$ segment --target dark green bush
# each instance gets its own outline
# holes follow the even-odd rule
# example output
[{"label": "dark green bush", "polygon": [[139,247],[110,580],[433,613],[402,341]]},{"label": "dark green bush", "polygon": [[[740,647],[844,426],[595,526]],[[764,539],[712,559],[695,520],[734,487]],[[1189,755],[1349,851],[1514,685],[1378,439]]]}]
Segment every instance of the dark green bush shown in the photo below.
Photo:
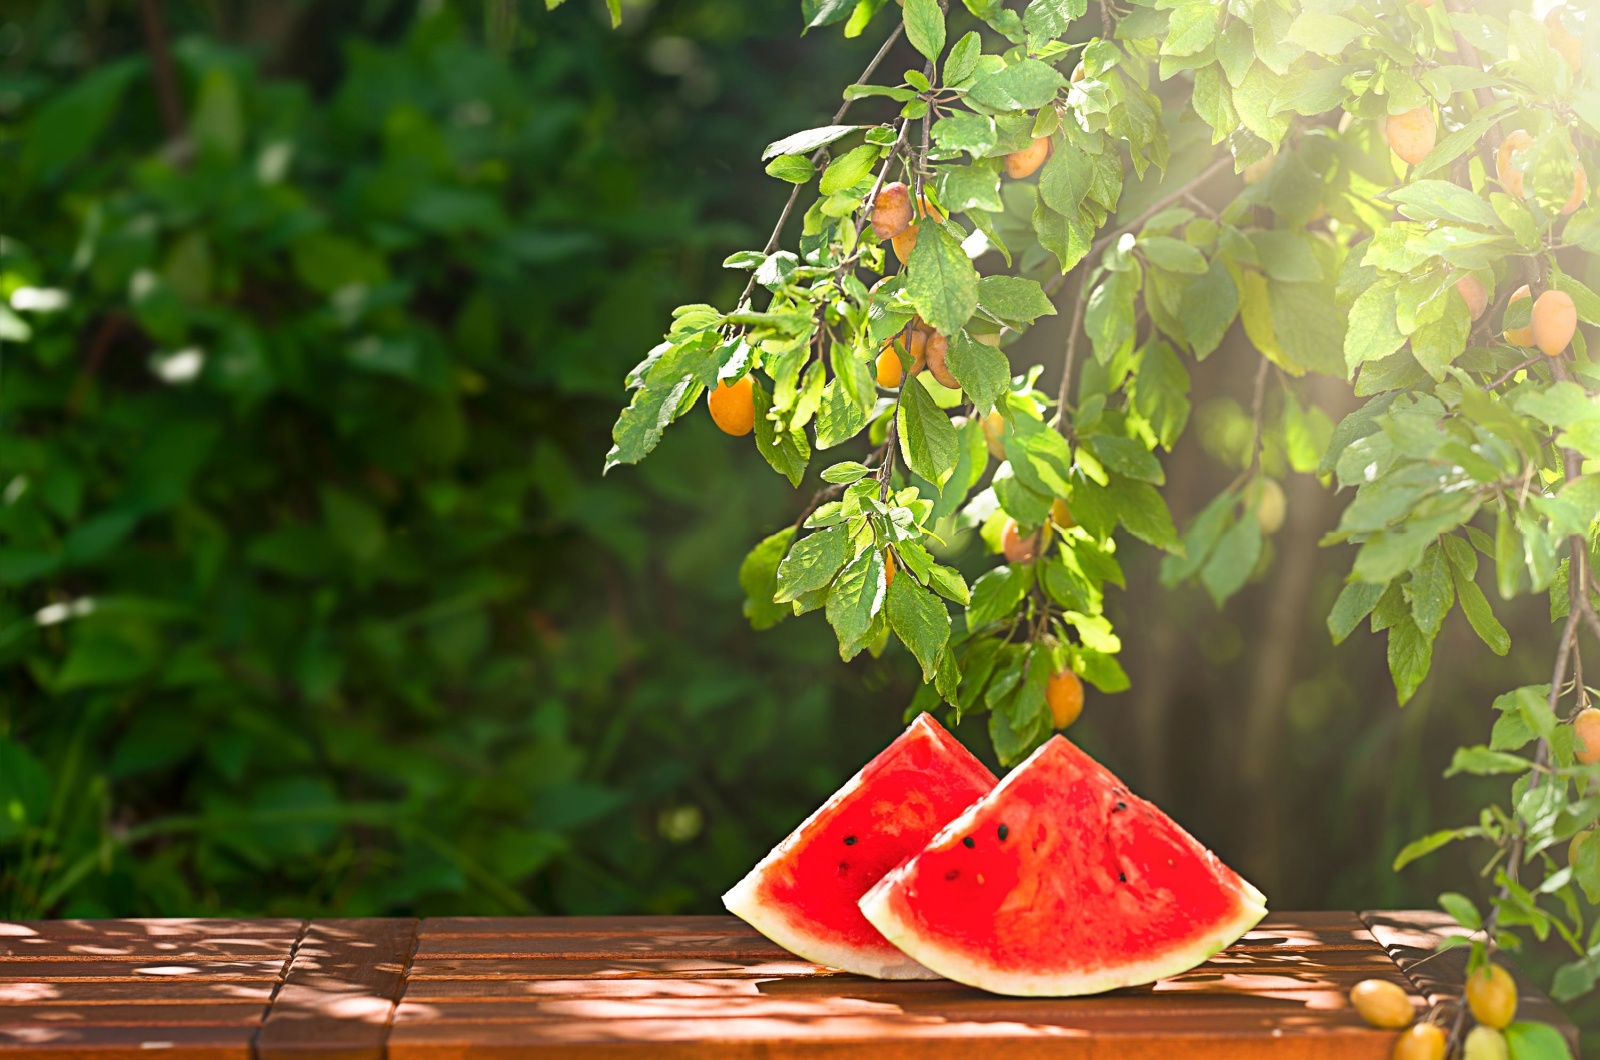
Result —
[{"label": "dark green bush", "polygon": [[737,231],[705,218],[766,214],[782,187],[717,160],[753,156],[766,129],[811,123],[828,101],[785,89],[812,76],[787,38],[788,2],[683,0],[616,34],[580,5],[532,17],[507,59],[481,42],[482,10],[446,6],[423,18],[373,5],[287,6],[274,51],[256,27],[171,15],[183,135],[169,138],[134,4],[99,22],[69,3],[12,13],[10,71],[0,83],[0,296],[3,395],[0,460],[0,915],[309,911],[678,910],[705,905],[894,727],[898,710],[867,710],[858,674],[841,694],[825,629],[799,647],[750,634],[739,617],[734,558],[794,501],[700,423],[649,468],[597,482],[616,390],[671,306],[726,284],[716,266]]}]

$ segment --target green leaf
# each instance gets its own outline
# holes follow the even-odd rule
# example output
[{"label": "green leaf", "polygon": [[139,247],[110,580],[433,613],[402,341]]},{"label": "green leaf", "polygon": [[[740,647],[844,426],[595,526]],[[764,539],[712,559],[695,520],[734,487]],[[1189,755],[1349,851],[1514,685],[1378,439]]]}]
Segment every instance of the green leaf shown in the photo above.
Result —
[{"label": "green leaf", "polygon": [[858,481],[871,473],[871,469],[856,461],[845,461],[830,466],[821,473],[821,477],[824,481],[835,484],[848,484]]},{"label": "green leaf", "polygon": [[1086,436],[1083,440],[1084,444],[1104,467],[1133,479],[1160,485],[1165,483],[1164,471],[1158,459],[1146,448],[1144,443],[1135,439],[1113,435],[1094,434]]},{"label": "green leaf", "polygon": [[777,571],[796,533],[796,529],[791,526],[770,535],[753,548],[741,563],[738,575],[739,583],[746,596],[742,610],[754,630],[769,629],[789,616],[791,609],[775,602],[777,587]]},{"label": "green leaf", "polygon": [[1008,392],[1011,379],[1009,361],[1001,349],[976,341],[963,329],[949,343],[947,353],[947,365],[966,395],[973,403],[980,414],[987,414]]},{"label": "green leaf", "polygon": [[1162,55],[1183,56],[1195,55],[1210,46],[1216,35],[1219,8],[1208,0],[1178,4],[1173,10],[1160,50]]},{"label": "green leaf", "polygon": [[1451,765],[1444,775],[1446,779],[1459,773],[1482,775],[1520,774],[1531,768],[1529,760],[1505,752],[1493,751],[1485,746],[1479,745],[1473,747],[1456,749]]},{"label": "green leaf", "polygon": [[1117,518],[1135,537],[1155,547],[1170,551],[1182,551],[1179,539],[1169,511],[1159,492],[1151,484],[1130,480],[1118,475],[1112,475],[1109,493],[1114,504]]},{"label": "green leaf", "polygon": [[1307,10],[1301,12],[1291,25],[1287,39],[1311,52],[1325,56],[1334,56],[1340,53],[1356,38],[1366,32],[1360,24],[1342,16]]},{"label": "green leaf", "polygon": [[810,447],[803,430],[794,430],[780,433],[769,415],[772,405],[771,396],[758,380],[753,386],[754,428],[758,450],[772,468],[788,478],[792,485],[799,486],[810,458]]},{"label": "green leaf", "polygon": [[1343,587],[1327,620],[1327,624],[1335,644],[1342,643],[1356,627],[1376,606],[1387,586],[1361,582],[1349,582]]},{"label": "green leaf", "polygon": [[894,578],[887,591],[888,621],[895,634],[912,652],[919,662],[925,682],[933,679],[940,654],[944,651],[950,636],[950,618],[945,604],[931,592],[921,587],[908,575]]},{"label": "green leaf", "polygon": [[967,626],[969,630],[976,630],[992,622],[998,621],[1014,612],[1034,582],[1034,567],[1030,564],[1019,564],[1012,566],[1000,566],[984,572],[971,587],[971,600],[967,607]]},{"label": "green leaf", "polygon": [[23,835],[28,828],[39,828],[45,825],[51,803],[51,781],[45,766],[26,748],[14,740],[0,735],[0,844]]},{"label": "green leaf", "polygon": [[958,434],[948,415],[940,409],[926,389],[913,376],[902,388],[897,423],[901,451],[907,467],[930,482],[942,487],[954,471],[959,457]]},{"label": "green leaf", "polygon": [[1482,835],[1482,829],[1473,827],[1438,831],[1407,844],[1397,855],[1392,865],[1392,871],[1398,872],[1410,863],[1454,841]]},{"label": "green leaf", "polygon": [[1474,903],[1464,895],[1452,892],[1439,894],[1438,901],[1441,908],[1455,919],[1457,923],[1470,931],[1480,931],[1483,926],[1482,918]]},{"label": "green leaf", "polygon": [[1238,289],[1230,272],[1222,261],[1214,260],[1206,273],[1186,288],[1180,302],[1179,319],[1197,359],[1203,359],[1217,348],[1238,313],[1240,303]]},{"label": "green leaf", "polygon": [[1152,236],[1139,239],[1137,247],[1151,264],[1172,272],[1191,274],[1205,274],[1208,270],[1208,264],[1203,254],[1196,248],[1180,240],[1167,236]]},{"label": "green leaf", "polygon": [[1483,642],[1497,655],[1506,655],[1511,645],[1509,634],[1495,616],[1484,594],[1473,578],[1476,567],[1476,559],[1469,545],[1457,537],[1451,536],[1444,539],[1450,563],[1453,581],[1462,610],[1471,626]]},{"label": "green leaf", "polygon": [[968,91],[969,98],[985,107],[1001,111],[1024,110],[1033,111],[1050,104],[1067,81],[1054,67],[1035,59],[1024,59],[991,74],[979,76]]},{"label": "green leaf", "polygon": [[1387,197],[1400,205],[1402,214],[1415,220],[1446,220],[1492,228],[1499,228],[1500,220],[1489,203],[1469,190],[1451,182],[1439,180],[1417,180],[1389,192]]},{"label": "green leaf", "polygon": [[1420,629],[1408,613],[1388,629],[1387,657],[1399,704],[1403,706],[1414,694],[1431,668],[1433,636]]},{"label": "green leaf", "polygon": [[1436,543],[1427,549],[1420,564],[1413,569],[1410,581],[1402,588],[1414,620],[1419,629],[1430,639],[1436,636],[1454,601],[1455,596],[1447,559],[1441,547]]},{"label": "green leaf", "polygon": [[867,177],[883,151],[879,146],[870,143],[861,145],[832,161],[824,172],[819,185],[820,194],[829,195],[850,189]]},{"label": "green leaf", "polygon": [[761,156],[762,161],[785,155],[808,155],[817,149],[859,130],[860,126],[850,125],[829,125],[802,131],[783,138],[768,145]]},{"label": "green leaf", "polygon": [[959,84],[971,76],[975,70],[982,53],[982,41],[978,31],[968,31],[951,49],[950,54],[946,62],[942,80],[945,85]]},{"label": "green leaf", "polygon": [[1024,277],[1004,275],[990,275],[977,280],[977,298],[979,306],[998,321],[1010,325],[1031,325],[1041,316],[1057,314],[1056,308],[1046,295],[1038,281]]},{"label": "green leaf", "polygon": [[1358,297],[1351,308],[1344,346],[1346,369],[1352,373],[1363,363],[1378,360],[1398,350],[1405,341],[1396,321],[1396,292],[1392,285],[1380,282],[1370,287]]},{"label": "green leaf", "polygon": [[863,648],[874,619],[882,608],[884,596],[884,568],[882,554],[877,548],[867,548],[857,554],[845,565],[829,591],[825,609],[826,619],[835,631],[839,642],[841,658],[847,661]]},{"label": "green leaf", "polygon": [[769,176],[795,184],[806,184],[815,173],[815,167],[808,157],[796,154],[781,156],[773,160],[765,167],[765,171]]},{"label": "green leaf", "polygon": [[915,308],[927,324],[943,335],[952,336],[959,332],[970,319],[978,304],[978,274],[960,243],[942,227],[925,224],[907,263],[905,289]]},{"label": "green leaf", "polygon": [[[806,29],[828,25],[842,20],[849,16],[856,6],[857,0],[802,0],[801,5]],[[620,0],[607,0],[615,11],[620,11]]]},{"label": "green leaf", "polygon": [[907,38],[914,48],[930,61],[936,63],[943,51],[946,40],[945,16],[937,0],[905,0],[903,18]]},{"label": "green leaf", "polygon": [[51,180],[91,150],[127,95],[128,84],[148,67],[143,56],[135,55],[88,70],[83,75],[71,80],[69,89],[45,95],[48,100],[33,113],[23,137],[22,160],[24,171],[43,181]]},{"label": "green leaf", "polygon": [[1323,279],[1323,270],[1314,253],[1308,237],[1298,232],[1282,230],[1263,230],[1250,233],[1249,237],[1268,276],[1274,280],[1297,283],[1318,282]]},{"label": "green leaf", "polygon": [[1166,342],[1157,340],[1148,344],[1141,353],[1137,372],[1133,379],[1132,408],[1148,422],[1160,445],[1170,452],[1187,424],[1192,405],[1187,396],[1190,389],[1190,377],[1182,362]]},{"label": "green leaf", "polygon": [[834,526],[801,538],[776,567],[775,593],[773,599],[779,604],[792,602],[806,593],[815,591],[829,585],[850,555],[851,537],[844,526]]},{"label": "green leaf", "polygon": [[1551,1025],[1537,1022],[1517,1021],[1506,1027],[1503,1032],[1506,1042],[1510,1060],[1573,1060],[1565,1038]]},{"label": "green leaf", "polygon": [[1219,608],[1246,583],[1258,563],[1262,547],[1262,535],[1259,523],[1255,518],[1247,514],[1219,537],[1200,573],[1201,581]]}]

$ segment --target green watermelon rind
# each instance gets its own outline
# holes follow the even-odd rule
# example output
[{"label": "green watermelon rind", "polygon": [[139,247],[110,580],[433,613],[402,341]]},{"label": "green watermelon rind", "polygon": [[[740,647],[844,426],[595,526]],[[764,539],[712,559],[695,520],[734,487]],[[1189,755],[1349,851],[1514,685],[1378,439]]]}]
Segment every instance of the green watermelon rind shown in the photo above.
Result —
[{"label": "green watermelon rind", "polygon": [[[1062,997],[1101,993],[1113,989],[1146,984],[1191,970],[1242,937],[1262,920],[1267,912],[1265,895],[1240,876],[1237,911],[1200,938],[1142,959],[1082,972],[1055,973],[1004,967],[977,957],[969,950],[958,950],[927,937],[896,909],[895,898],[903,892],[896,884],[907,875],[917,858],[909,858],[862,895],[859,906],[869,923],[910,958],[943,977],[990,992],[1011,996]],[[998,786],[949,823],[928,842],[929,849],[973,829],[973,821],[990,803],[1001,797],[1026,764],[1004,777]]]}]

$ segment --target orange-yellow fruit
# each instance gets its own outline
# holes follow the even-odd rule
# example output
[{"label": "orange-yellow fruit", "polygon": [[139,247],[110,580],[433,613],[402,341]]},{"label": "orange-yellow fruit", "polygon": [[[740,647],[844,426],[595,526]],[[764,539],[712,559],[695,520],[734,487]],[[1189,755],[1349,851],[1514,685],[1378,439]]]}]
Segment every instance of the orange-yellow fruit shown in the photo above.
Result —
[{"label": "orange-yellow fruit", "polygon": [[892,238],[892,247],[896,257],[902,264],[907,263],[917,240],[919,226],[913,225]]},{"label": "orange-yellow fruit", "polygon": [[1588,184],[1585,168],[1579,163],[1575,163],[1574,170],[1574,187],[1571,195],[1560,211],[1560,215],[1569,215],[1578,209],[1583,203],[1588,193]]},{"label": "orange-yellow fruit", "polygon": [[1002,552],[1009,563],[1030,563],[1037,559],[1041,552],[1045,540],[1046,528],[1042,528],[1024,538],[1015,520],[1010,518],[1002,529]]},{"label": "orange-yellow fruit", "polygon": [[1414,0],[1421,8],[1431,8],[1434,4],[1436,0]]},{"label": "orange-yellow fruit", "polygon": [[1285,493],[1277,481],[1263,477],[1260,481],[1259,491],[1255,500],[1254,515],[1262,532],[1269,535],[1274,534],[1281,529],[1286,517],[1287,501]]},{"label": "orange-yellow fruit", "polygon": [[1582,848],[1586,842],[1597,834],[1597,829],[1588,829],[1573,836],[1568,849],[1568,865],[1576,866]]},{"label": "orange-yellow fruit", "polygon": [[1080,61],[1074,68],[1070,76],[1071,83],[1077,83],[1085,79],[1087,75],[1085,65]]},{"label": "orange-yellow fruit", "polygon": [[1477,321],[1487,309],[1488,301],[1487,291],[1481,280],[1469,274],[1456,282],[1455,287],[1467,304],[1471,320]]},{"label": "orange-yellow fruit", "polygon": [[947,365],[948,341],[942,334],[934,332],[925,339],[926,365],[931,375],[943,386],[950,389],[960,389],[960,384]]},{"label": "orange-yellow fruit", "polygon": [[890,389],[899,388],[904,372],[899,356],[895,351],[892,343],[885,346],[877,359],[876,366],[876,380],[878,385]]},{"label": "orange-yellow fruit", "polygon": [[1568,346],[1576,330],[1577,316],[1575,305],[1571,296],[1562,291],[1550,290],[1541,294],[1534,304],[1531,316],[1530,326],[1532,342],[1545,354],[1552,357],[1559,356]]},{"label": "orange-yellow fruit", "polygon": [[1462,1060],[1509,1060],[1509,1048],[1504,1036],[1496,1029],[1480,1025],[1472,1028],[1468,1033],[1463,1043]]},{"label": "orange-yellow fruit", "polygon": [[[1529,326],[1516,328],[1507,328],[1504,332],[1505,341],[1511,345],[1523,347],[1532,346],[1533,340],[1531,322]],[[1508,301],[1507,308],[1519,301],[1532,297],[1529,285],[1524,285],[1512,294]]]},{"label": "orange-yellow fruit", "polygon": [[1575,738],[1575,756],[1578,762],[1587,765],[1600,763],[1600,709],[1588,707],[1578,713],[1573,722]]},{"label": "orange-yellow fruit", "polygon": [[1050,137],[1037,137],[1027,148],[1007,155],[1004,162],[1007,175],[1014,179],[1021,179],[1030,176],[1040,168],[1052,153],[1052,141]]},{"label": "orange-yellow fruit", "polygon": [[1063,670],[1049,677],[1046,688],[1046,696],[1055,729],[1064,729],[1071,725],[1081,714],[1084,700],[1084,689],[1078,676],[1072,670]]},{"label": "orange-yellow fruit", "polygon": [[[907,262],[916,243],[920,223],[911,223],[908,227],[892,238],[892,246],[897,259],[903,264]],[[920,200],[923,215],[941,222],[945,219],[944,213],[933,206],[925,195]]]},{"label": "orange-yellow fruit", "polygon": [[874,199],[871,222],[874,233],[880,241],[894,239],[910,227],[914,217],[909,188],[905,183],[896,181],[883,186]]},{"label": "orange-yellow fruit", "polygon": [[753,429],[754,419],[753,386],[751,378],[747,375],[731,384],[721,383],[710,391],[708,398],[708,409],[715,424],[725,433],[735,436],[748,435]]},{"label": "orange-yellow fruit", "polygon": [[1070,529],[1076,525],[1075,521],[1066,502],[1057,497],[1053,502],[1051,508],[1051,518],[1054,524],[1064,529]]},{"label": "orange-yellow fruit", "polygon": [[1429,1023],[1419,1023],[1411,1026],[1396,1039],[1391,1055],[1392,1060],[1443,1060],[1446,1054],[1447,1038],[1445,1033],[1439,1026]]},{"label": "orange-yellow fruit", "polygon": [[1425,105],[1399,114],[1386,116],[1384,129],[1386,140],[1391,148],[1402,160],[1411,165],[1419,164],[1435,146],[1437,139],[1437,126],[1430,111]]},{"label": "orange-yellow fruit", "polygon": [[885,575],[885,586],[886,590],[893,582],[895,575],[895,565],[892,551],[885,549],[883,554]]},{"label": "orange-yellow fruit", "polygon": [[1561,54],[1571,70],[1575,72],[1581,67],[1581,38],[1567,30],[1562,16],[1565,9],[1559,6],[1550,11],[1543,20],[1547,28],[1547,36],[1549,43],[1554,50]]},{"label": "orange-yellow fruit", "polygon": [[1352,1005],[1365,1021],[1374,1027],[1398,1029],[1408,1026],[1414,1018],[1414,1011],[1408,994],[1402,987],[1388,980],[1368,979],[1358,983],[1350,990],[1349,995]]},{"label": "orange-yellow fruit", "polygon": [[1003,440],[1007,425],[1004,416],[997,410],[993,410],[981,420],[981,425],[985,438],[986,445],[991,455],[998,460],[1006,460],[1006,455]]},{"label": "orange-yellow fruit", "polygon": [[1497,1029],[1503,1029],[1514,1020],[1518,1000],[1515,982],[1505,968],[1499,965],[1491,964],[1470,975],[1466,985],[1466,1000],[1474,1018],[1481,1024]]},{"label": "orange-yellow fruit", "polygon": [[1496,170],[1497,178],[1507,194],[1519,199],[1524,196],[1524,174],[1512,158],[1513,154],[1523,151],[1532,146],[1533,141],[1531,135],[1524,130],[1519,129],[1512,132],[1506,136],[1496,154]]}]

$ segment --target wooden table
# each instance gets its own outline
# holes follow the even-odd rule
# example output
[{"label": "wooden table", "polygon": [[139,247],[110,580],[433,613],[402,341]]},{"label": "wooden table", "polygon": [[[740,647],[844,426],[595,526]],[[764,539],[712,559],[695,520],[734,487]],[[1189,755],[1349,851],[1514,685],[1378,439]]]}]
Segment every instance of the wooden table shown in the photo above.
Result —
[{"label": "wooden table", "polygon": [[[73,1057],[292,1058],[539,1058],[818,1057],[884,1060],[942,1057],[1246,1060],[1263,1057],[1386,1059],[1394,1033],[1367,1028],[1349,1007],[1345,991],[1361,978],[1385,978],[1405,986],[1420,1011],[1459,984],[1466,950],[1452,949],[1428,959],[1449,921],[1436,913],[1278,913],[1209,963],[1152,986],[1087,998],[1036,1001],[999,997],[943,981],[891,983],[838,974],[794,958],[731,917],[152,920],[0,922],[0,1059]],[[1555,1022],[1576,1046],[1576,1033],[1546,998],[1524,981],[1521,1016]]]}]

